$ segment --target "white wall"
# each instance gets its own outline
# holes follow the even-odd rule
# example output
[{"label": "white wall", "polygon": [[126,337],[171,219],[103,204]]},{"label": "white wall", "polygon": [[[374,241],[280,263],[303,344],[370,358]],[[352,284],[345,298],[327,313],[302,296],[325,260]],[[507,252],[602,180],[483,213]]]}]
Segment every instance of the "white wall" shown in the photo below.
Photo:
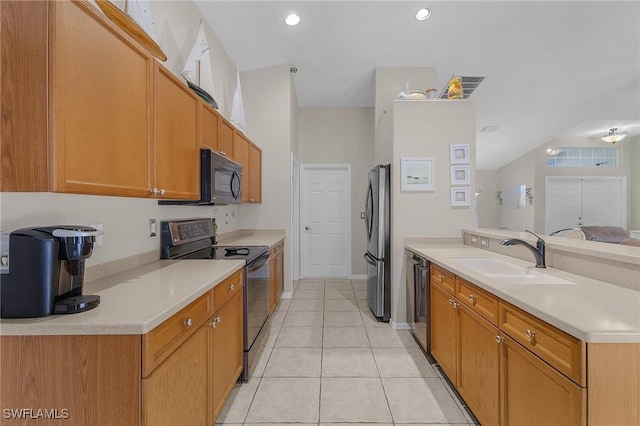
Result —
[{"label": "white wall", "polygon": [[[537,191],[539,187],[536,183],[536,153],[532,151],[515,160],[506,166],[498,170],[498,190],[504,193],[506,188],[516,185],[520,185],[524,184],[528,188],[533,188],[534,194],[534,201],[539,203],[539,197],[536,197]],[[503,206],[498,206],[498,227],[507,227],[513,230],[531,230],[535,229],[535,209],[526,202],[524,208],[507,208]]]},{"label": "white wall", "polygon": [[[472,198],[475,186],[476,112],[474,101],[461,101],[435,100],[433,101],[394,101],[393,144],[393,160],[391,165],[392,207],[391,216],[392,260],[391,279],[392,283],[391,308],[392,321],[402,324],[406,322],[406,277],[404,263],[404,241],[405,237],[462,236],[462,229],[474,225],[473,201],[470,207],[450,207],[450,145],[453,140],[457,144],[469,144],[470,152],[470,182],[469,186]],[[401,192],[400,175],[400,162],[402,157],[425,157],[433,159],[433,176],[434,190],[429,192]]]},{"label": "white wall", "polygon": [[373,149],[374,139],[373,108],[300,108],[299,113],[299,163],[332,164],[351,164],[351,251],[352,255],[351,264],[351,275],[365,275],[366,271],[363,255],[366,251],[366,237],[363,220],[359,217],[364,208],[366,190],[369,170],[374,166]]},{"label": "white wall", "polygon": [[405,87],[408,82],[411,91],[416,90],[424,91],[431,88],[436,88],[437,80],[436,68],[431,67],[380,67],[375,69],[375,110],[374,114],[375,126],[375,143],[374,164],[387,164],[391,162],[393,157],[392,149],[393,129],[393,101],[401,91],[405,91]]},{"label": "white wall", "polygon": [[635,230],[640,230],[640,136],[636,136],[634,137],[629,137],[627,141],[623,142],[629,146],[629,153],[630,157],[628,162],[630,169],[630,178],[628,181],[628,191],[630,192],[629,203],[629,217],[630,229]]},{"label": "white wall", "polygon": [[[196,207],[170,206],[159,206],[156,200],[128,198],[42,193],[5,193],[0,193],[0,230],[9,231],[22,227],[43,225],[70,224],[86,225],[98,223],[104,224],[104,245],[95,248],[92,256],[87,262],[88,266],[160,249],[159,236],[152,238],[148,237],[148,218],[173,219],[195,217],[216,217],[220,233],[238,228],[240,211],[246,206]],[[200,23],[201,16],[193,1],[169,1],[165,2],[151,2],[151,9],[156,25],[160,46],[168,57],[165,64],[172,72],[179,74],[196,38]],[[231,102],[236,83],[236,67],[211,30],[205,25],[208,41],[212,50],[212,63],[214,78],[214,95],[221,107],[222,114],[229,118]],[[228,225],[223,219],[228,215]]]},{"label": "white wall", "polygon": [[247,229],[262,228],[272,228],[285,230],[285,272],[285,292],[291,292],[291,230],[292,224],[291,201],[291,179],[290,160],[294,138],[291,134],[292,130],[291,120],[295,113],[296,104],[292,104],[289,64],[284,64],[240,73],[248,131],[247,135],[262,149],[262,204],[242,205],[239,227]]},{"label": "white wall", "polygon": [[476,183],[475,187],[481,192],[476,198],[477,208],[477,226],[481,228],[499,228],[498,221],[498,207],[495,196],[498,189],[498,172],[495,170],[476,170]]}]

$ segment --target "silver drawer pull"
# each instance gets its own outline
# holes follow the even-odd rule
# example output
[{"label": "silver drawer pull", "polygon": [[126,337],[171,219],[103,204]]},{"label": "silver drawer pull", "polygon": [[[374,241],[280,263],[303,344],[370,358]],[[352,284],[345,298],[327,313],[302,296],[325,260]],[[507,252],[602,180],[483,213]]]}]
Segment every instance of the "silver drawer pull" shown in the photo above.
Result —
[{"label": "silver drawer pull", "polygon": [[215,328],[216,328],[217,324],[215,320],[214,321],[210,323],[210,327]]},{"label": "silver drawer pull", "polygon": [[501,336],[495,336],[495,341],[498,343],[502,343],[504,340],[505,339]]},{"label": "silver drawer pull", "polygon": [[442,275],[438,275],[438,280],[439,278],[440,283],[443,283],[443,277]]},{"label": "silver drawer pull", "polygon": [[535,344],[536,342],[536,335],[535,331],[534,331],[527,329],[524,334],[529,339],[531,344]]},{"label": "silver drawer pull", "polygon": [[184,322],[185,326],[189,327],[192,326],[193,322],[191,318],[187,318]]},{"label": "silver drawer pull", "polygon": [[234,284],[230,284],[228,287],[229,292],[230,291],[233,291],[235,287],[235,285]]},{"label": "silver drawer pull", "polygon": [[477,298],[476,296],[472,294],[473,295],[469,295],[469,299],[471,300],[473,306],[474,305],[477,303]]}]

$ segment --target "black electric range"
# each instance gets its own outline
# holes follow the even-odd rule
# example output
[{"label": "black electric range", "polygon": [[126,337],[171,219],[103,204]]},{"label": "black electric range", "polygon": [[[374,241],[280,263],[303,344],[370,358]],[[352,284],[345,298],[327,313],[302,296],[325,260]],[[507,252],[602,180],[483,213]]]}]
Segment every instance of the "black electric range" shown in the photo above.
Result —
[{"label": "black electric range", "polygon": [[269,316],[269,253],[268,246],[217,246],[212,244],[215,234],[211,219],[202,219],[174,220],[161,222],[161,259],[184,260],[231,260],[238,259],[245,260],[243,293],[244,367],[240,380],[247,381],[255,357],[259,349],[261,338],[265,335],[261,331]]}]

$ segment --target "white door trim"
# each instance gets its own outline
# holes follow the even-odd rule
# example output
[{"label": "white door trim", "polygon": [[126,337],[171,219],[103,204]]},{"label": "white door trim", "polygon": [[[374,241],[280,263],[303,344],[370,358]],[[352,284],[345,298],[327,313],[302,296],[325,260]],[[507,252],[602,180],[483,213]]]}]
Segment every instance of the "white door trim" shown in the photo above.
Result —
[{"label": "white door trim", "polygon": [[[351,276],[352,268],[351,217],[351,164],[330,164],[300,163],[300,194],[299,198],[300,206],[300,218],[299,223],[301,228],[303,225],[304,199],[301,195],[302,191],[306,184],[304,177],[304,172],[308,170],[319,169],[323,169],[346,170],[346,186],[345,190],[346,198],[346,240],[347,250],[346,248],[348,262],[347,263],[347,273],[344,278]],[[300,278],[304,278],[306,265],[304,263],[304,257],[301,253],[300,258]],[[304,251],[306,240],[305,242],[306,233],[300,230],[300,249]]]}]

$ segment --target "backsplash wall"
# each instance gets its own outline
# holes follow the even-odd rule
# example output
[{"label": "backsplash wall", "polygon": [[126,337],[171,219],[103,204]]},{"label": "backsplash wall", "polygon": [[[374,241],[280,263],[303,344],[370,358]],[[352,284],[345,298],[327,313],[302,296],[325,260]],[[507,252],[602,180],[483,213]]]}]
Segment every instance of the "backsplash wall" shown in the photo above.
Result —
[{"label": "backsplash wall", "polygon": [[[87,267],[151,251],[160,249],[160,224],[162,220],[199,217],[215,217],[219,233],[238,229],[239,206],[159,206],[156,200],[148,199],[46,193],[5,193],[0,196],[0,230],[9,231],[24,227],[48,225],[80,225],[103,224],[104,230],[104,242],[102,246],[95,246],[92,256],[87,262]],[[158,233],[156,237],[149,237],[149,219],[157,219]]]}]

